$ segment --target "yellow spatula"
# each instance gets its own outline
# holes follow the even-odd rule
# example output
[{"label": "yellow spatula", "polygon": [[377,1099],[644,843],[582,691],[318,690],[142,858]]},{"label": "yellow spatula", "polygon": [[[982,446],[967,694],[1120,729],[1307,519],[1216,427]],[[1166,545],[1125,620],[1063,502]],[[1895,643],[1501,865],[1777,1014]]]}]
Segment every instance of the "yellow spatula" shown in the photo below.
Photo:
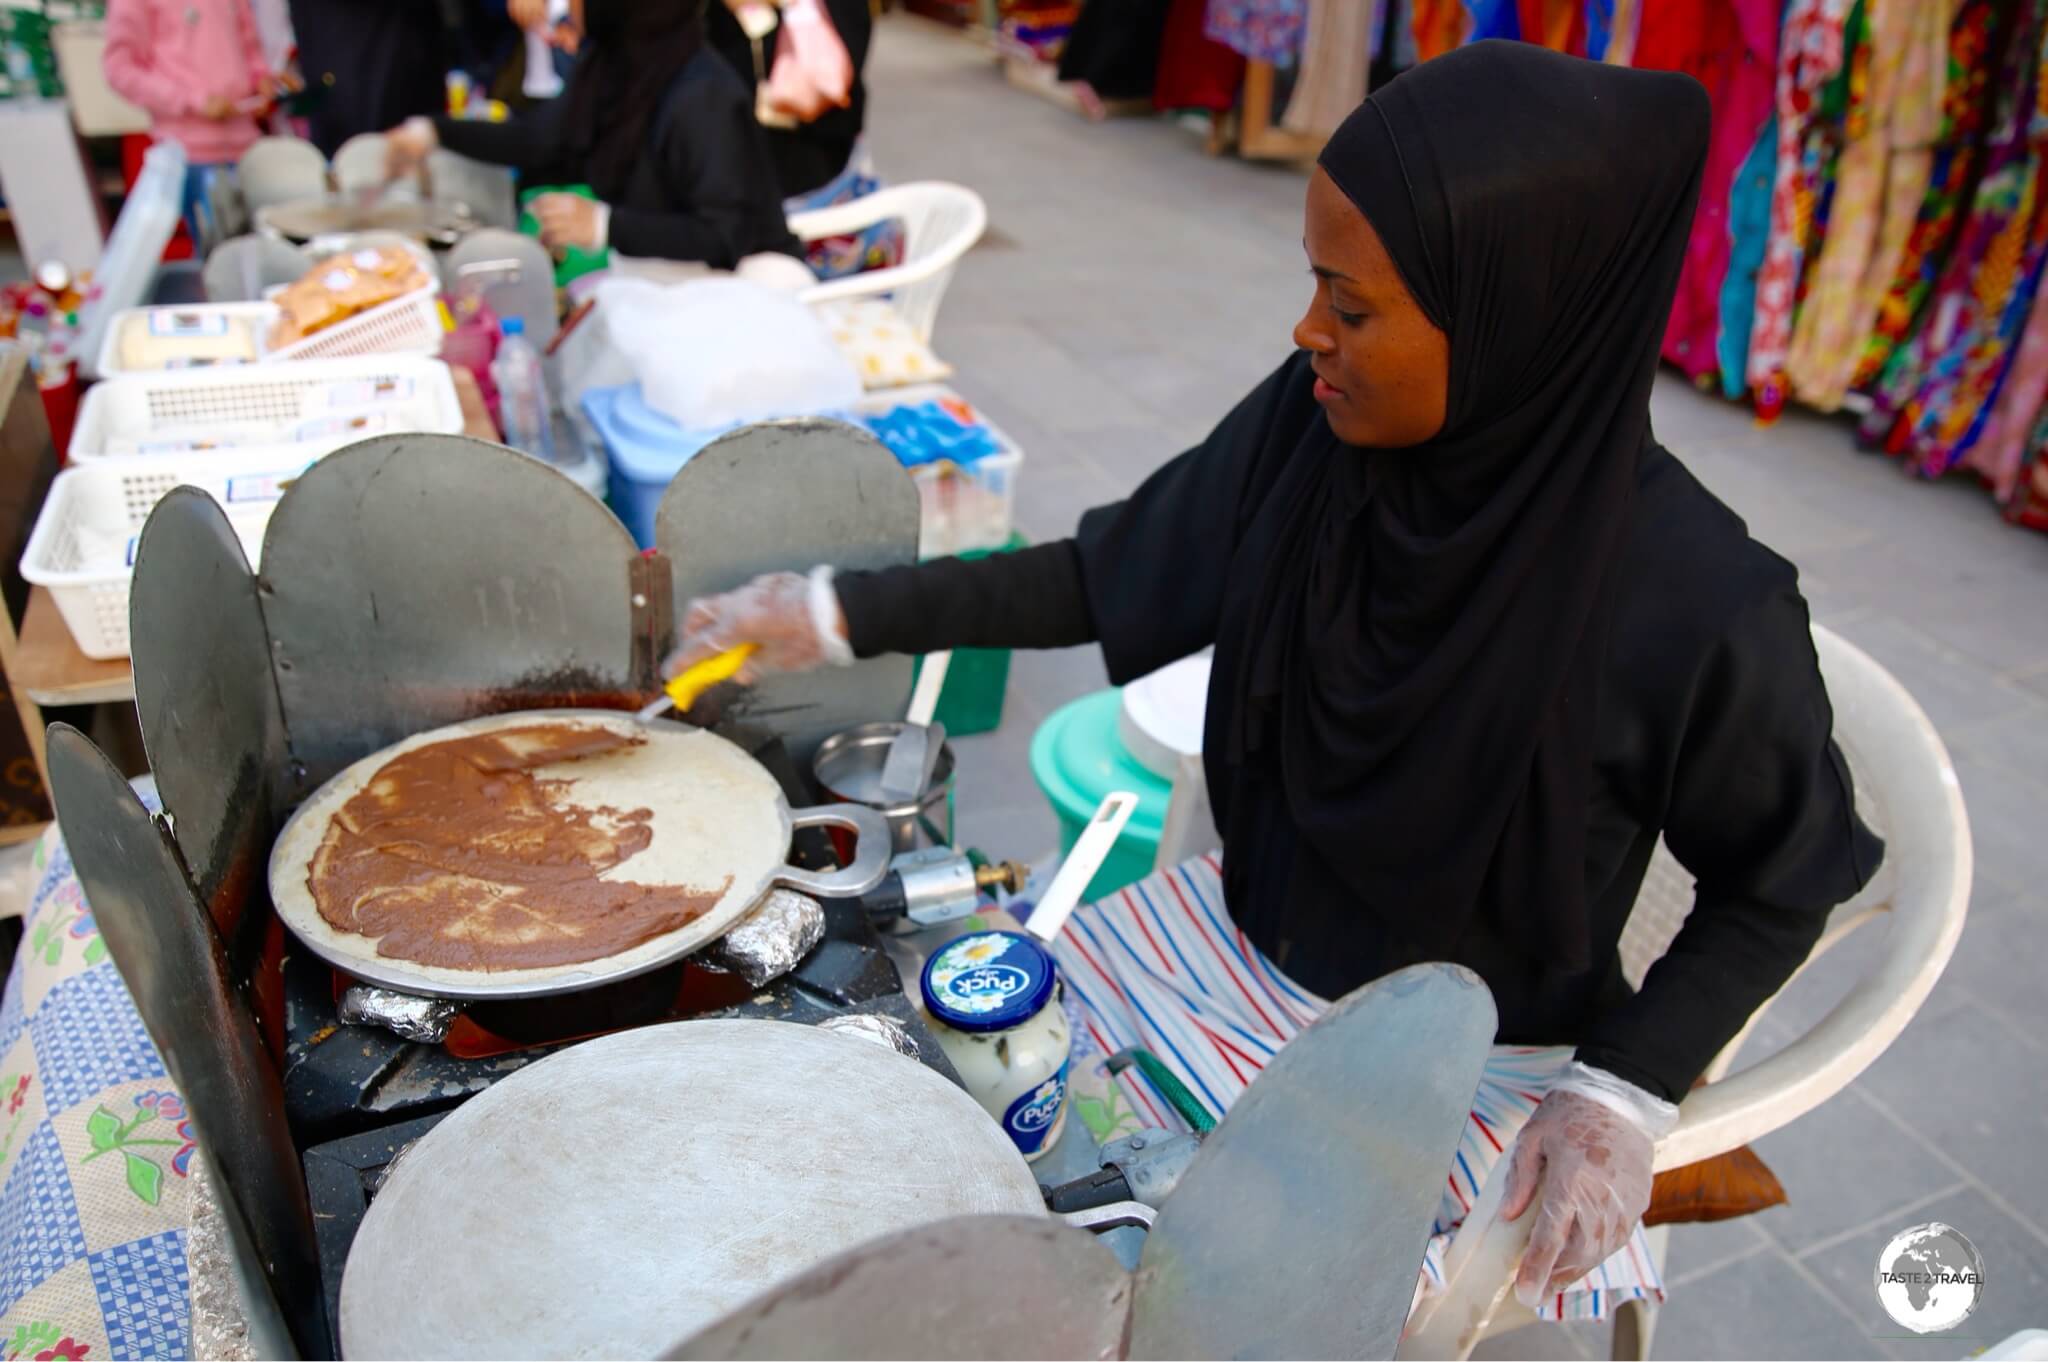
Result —
[{"label": "yellow spatula", "polygon": [[678,715],[687,713],[701,695],[710,688],[735,676],[760,647],[755,643],[744,643],[694,664],[667,682],[662,697],[638,711],[637,718],[647,723],[673,707]]}]

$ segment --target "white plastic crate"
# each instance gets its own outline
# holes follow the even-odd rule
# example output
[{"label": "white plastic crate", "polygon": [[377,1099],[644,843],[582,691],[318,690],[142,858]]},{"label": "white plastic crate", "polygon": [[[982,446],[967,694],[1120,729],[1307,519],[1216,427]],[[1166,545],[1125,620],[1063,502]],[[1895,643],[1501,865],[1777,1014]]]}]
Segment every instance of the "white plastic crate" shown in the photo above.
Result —
[{"label": "white plastic crate", "polygon": [[290,364],[218,367],[123,375],[95,384],[82,400],[68,455],[75,463],[137,454],[162,455],[293,445],[322,453],[377,434],[405,432],[460,433],[464,421],[448,367],[433,358],[393,355]]},{"label": "white plastic crate", "polygon": [[1001,548],[1013,533],[1015,487],[1024,456],[1016,444],[979,409],[948,387],[934,384],[871,393],[854,408],[861,414],[880,414],[897,408],[932,402],[964,411],[992,437],[1001,450],[966,464],[940,461],[908,467],[920,493],[920,558],[936,558],[968,551]]},{"label": "white plastic crate", "polygon": [[252,565],[258,561],[264,529],[284,489],[318,457],[308,450],[270,450],[253,453],[209,454],[99,460],[58,473],[32,532],[21,563],[23,577],[48,589],[81,651],[89,658],[110,659],[129,655],[129,584],[140,533],[156,503],[178,486],[189,485],[206,492],[224,507]]}]

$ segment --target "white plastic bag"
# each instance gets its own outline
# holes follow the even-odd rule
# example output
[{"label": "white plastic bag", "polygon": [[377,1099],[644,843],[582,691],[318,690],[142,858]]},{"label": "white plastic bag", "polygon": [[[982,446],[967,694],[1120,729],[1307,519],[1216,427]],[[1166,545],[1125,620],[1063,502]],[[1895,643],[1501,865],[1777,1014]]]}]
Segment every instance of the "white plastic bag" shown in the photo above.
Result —
[{"label": "white plastic bag", "polygon": [[817,317],[793,297],[742,279],[720,276],[666,287],[635,280],[608,281],[598,289],[598,310],[606,315],[608,336],[629,361],[648,404],[686,430],[701,430],[760,420],[825,413],[849,407],[863,395],[860,377]]}]

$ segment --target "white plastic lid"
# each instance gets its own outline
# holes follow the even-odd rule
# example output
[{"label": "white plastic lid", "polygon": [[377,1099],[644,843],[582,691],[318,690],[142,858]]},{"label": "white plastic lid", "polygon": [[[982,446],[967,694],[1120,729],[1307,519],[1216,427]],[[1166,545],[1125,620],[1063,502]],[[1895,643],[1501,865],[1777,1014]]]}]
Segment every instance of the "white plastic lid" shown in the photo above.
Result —
[{"label": "white plastic lid", "polygon": [[1161,669],[1124,687],[1118,721],[1120,737],[1134,760],[1166,781],[1173,779],[1182,757],[1201,754],[1212,654],[1206,650]]}]

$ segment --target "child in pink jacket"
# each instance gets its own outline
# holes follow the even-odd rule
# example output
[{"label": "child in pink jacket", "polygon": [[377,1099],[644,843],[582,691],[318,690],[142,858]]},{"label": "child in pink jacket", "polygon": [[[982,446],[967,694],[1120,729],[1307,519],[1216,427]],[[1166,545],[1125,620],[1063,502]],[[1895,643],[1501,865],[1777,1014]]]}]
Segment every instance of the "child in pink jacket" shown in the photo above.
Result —
[{"label": "child in pink jacket", "polygon": [[210,218],[206,208],[209,186],[216,175],[228,170],[263,132],[256,119],[270,108],[282,79],[268,70],[250,0],[109,0],[104,70],[112,89],[151,115],[155,139],[181,143],[188,158],[184,211],[196,244],[203,245]]}]

